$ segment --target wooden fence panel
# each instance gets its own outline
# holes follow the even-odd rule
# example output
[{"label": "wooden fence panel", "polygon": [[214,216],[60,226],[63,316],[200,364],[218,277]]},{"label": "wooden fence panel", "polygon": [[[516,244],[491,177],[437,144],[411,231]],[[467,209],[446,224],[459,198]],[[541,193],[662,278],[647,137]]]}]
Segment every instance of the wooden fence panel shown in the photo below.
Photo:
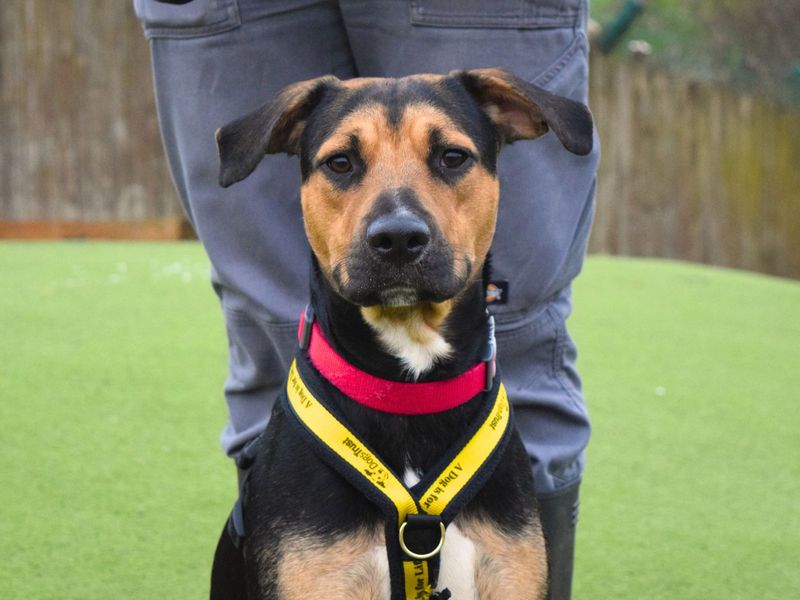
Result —
[{"label": "wooden fence panel", "polygon": [[593,56],[590,100],[602,142],[603,156],[598,177],[598,210],[589,251],[617,254],[668,257],[759,271],[785,276],[800,277],[800,110],[782,107],[762,98],[681,79],[638,63],[622,62],[600,56]]},{"label": "wooden fence panel", "polygon": [[0,5],[0,220],[136,220],[178,215],[180,211],[163,156],[153,99],[148,47],[129,0],[4,0]]}]

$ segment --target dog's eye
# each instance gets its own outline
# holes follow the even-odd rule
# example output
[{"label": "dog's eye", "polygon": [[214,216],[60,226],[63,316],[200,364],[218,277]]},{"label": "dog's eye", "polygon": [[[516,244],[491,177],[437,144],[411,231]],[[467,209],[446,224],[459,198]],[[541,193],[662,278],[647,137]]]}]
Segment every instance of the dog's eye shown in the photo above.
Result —
[{"label": "dog's eye", "polygon": [[349,158],[343,154],[338,154],[328,159],[326,162],[328,168],[335,173],[340,174],[344,174],[352,171],[353,167]]},{"label": "dog's eye", "polygon": [[454,149],[448,149],[442,155],[440,161],[441,166],[450,169],[454,169],[459,167],[468,159],[468,154],[462,150]]}]

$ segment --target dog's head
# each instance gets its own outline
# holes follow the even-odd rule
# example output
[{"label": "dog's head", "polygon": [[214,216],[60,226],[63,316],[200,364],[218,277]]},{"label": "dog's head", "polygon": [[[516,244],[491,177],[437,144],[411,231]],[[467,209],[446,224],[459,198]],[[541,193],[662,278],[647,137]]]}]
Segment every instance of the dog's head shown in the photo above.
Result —
[{"label": "dog's head", "polygon": [[479,275],[493,237],[499,194],[497,159],[501,146],[522,139],[535,139],[551,129],[566,148],[575,154],[587,154],[592,149],[592,119],[585,105],[551,94],[498,68],[451,72],[448,76],[420,75],[397,79],[358,79],[342,81],[330,76],[289,85],[270,103],[216,132],[221,162],[220,184],[226,187],[250,175],[266,153],[298,154],[302,176],[301,200],[307,236],[322,271],[336,292],[355,305],[393,307],[445,302],[455,297]]}]

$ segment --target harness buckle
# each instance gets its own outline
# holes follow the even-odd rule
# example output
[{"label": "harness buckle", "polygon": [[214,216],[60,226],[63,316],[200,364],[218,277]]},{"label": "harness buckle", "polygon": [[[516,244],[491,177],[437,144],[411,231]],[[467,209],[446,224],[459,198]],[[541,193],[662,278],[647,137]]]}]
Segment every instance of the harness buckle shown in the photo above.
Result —
[{"label": "harness buckle", "polygon": [[488,336],[487,345],[482,359],[485,365],[485,376],[484,391],[488,392],[492,390],[494,385],[494,380],[496,373],[496,346],[495,323],[494,316],[487,312],[488,318],[487,322],[488,332]]},{"label": "harness buckle", "polygon": [[[399,543],[403,551],[410,557],[417,560],[426,560],[438,555],[443,546],[445,538],[446,527],[439,517],[434,515],[418,514],[412,514],[407,516],[406,521],[400,526],[399,533]],[[439,541],[431,551],[427,552],[416,552],[409,549],[406,540],[406,536],[407,526],[409,533],[419,532],[424,535],[429,534],[437,528],[439,531]]]},{"label": "harness buckle", "polygon": [[311,335],[315,318],[315,314],[310,303],[305,306],[303,317],[300,328],[300,349],[304,351],[308,350],[310,343]]}]

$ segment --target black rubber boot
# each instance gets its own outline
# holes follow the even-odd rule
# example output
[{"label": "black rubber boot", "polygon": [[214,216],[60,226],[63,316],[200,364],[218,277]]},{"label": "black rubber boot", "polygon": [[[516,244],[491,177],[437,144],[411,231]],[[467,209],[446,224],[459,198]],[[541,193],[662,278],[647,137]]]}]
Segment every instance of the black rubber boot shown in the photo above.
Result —
[{"label": "black rubber boot", "polygon": [[579,497],[579,484],[560,494],[538,499],[543,530],[546,542],[549,573],[549,583],[548,600],[570,600],[573,570],[576,524],[578,519]]}]

